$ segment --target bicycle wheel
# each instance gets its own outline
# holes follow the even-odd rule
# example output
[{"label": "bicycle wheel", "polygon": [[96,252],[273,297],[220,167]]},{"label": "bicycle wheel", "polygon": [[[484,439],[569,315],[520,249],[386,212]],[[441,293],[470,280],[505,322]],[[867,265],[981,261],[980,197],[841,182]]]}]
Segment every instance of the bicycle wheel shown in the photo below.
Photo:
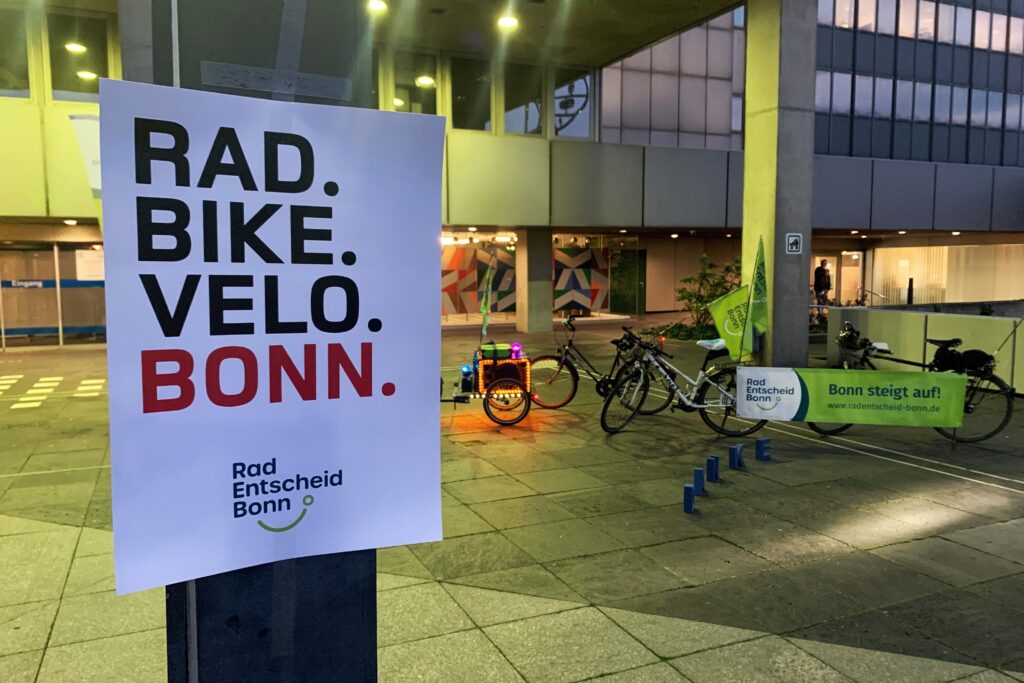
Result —
[{"label": "bicycle wheel", "polygon": [[965,397],[963,422],[961,427],[953,429],[949,428],[935,428],[942,436],[957,442],[978,442],[988,439],[1002,431],[1011,418],[1013,406],[1013,391],[1000,377],[993,375],[969,377]]},{"label": "bicycle wheel", "polygon": [[649,380],[649,386],[647,395],[638,413],[642,415],[655,415],[667,409],[672,403],[675,396],[674,390],[667,382],[662,374],[656,370],[650,368],[646,370]]},{"label": "bicycle wheel", "polygon": [[525,386],[517,380],[510,378],[502,378],[493,382],[487,388],[484,399],[484,411],[491,420],[500,425],[505,426],[515,425],[527,416],[530,408],[531,401]]},{"label": "bicycle wheel", "polygon": [[821,423],[807,422],[806,425],[813,431],[823,436],[834,436],[844,432],[854,425],[852,424],[830,423]]},{"label": "bicycle wheel", "polygon": [[607,433],[612,434],[619,432],[634,419],[645,399],[649,388],[649,381],[647,375],[642,368],[634,366],[629,372],[624,373],[620,380],[606,398],[601,413],[601,426]]},{"label": "bicycle wheel", "polygon": [[766,420],[754,421],[738,417],[736,413],[736,399],[737,375],[735,366],[723,368],[708,376],[697,392],[694,401],[707,407],[697,409],[701,417],[711,429],[723,435],[736,437],[748,435],[758,430],[766,424]]},{"label": "bicycle wheel", "polygon": [[564,406],[572,400],[577,392],[579,379],[578,371],[570,361],[554,355],[542,355],[531,360],[531,397],[534,403],[543,408],[556,409]]}]

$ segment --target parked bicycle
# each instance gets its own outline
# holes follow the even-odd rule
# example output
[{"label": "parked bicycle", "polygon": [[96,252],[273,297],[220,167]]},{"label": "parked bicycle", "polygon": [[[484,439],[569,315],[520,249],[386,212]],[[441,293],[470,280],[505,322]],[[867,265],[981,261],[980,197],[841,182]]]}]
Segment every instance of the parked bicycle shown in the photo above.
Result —
[{"label": "parked bicycle", "polygon": [[712,365],[713,361],[730,355],[723,339],[697,341],[697,345],[707,351],[701,368],[696,378],[692,378],[667,361],[674,357],[657,346],[636,337],[629,328],[623,328],[626,335],[642,353],[620,373],[620,379],[606,398],[601,414],[601,426],[607,433],[619,432],[636,417],[649,397],[653,381],[658,383],[655,396],[656,406],[648,412],[659,412],[669,406],[687,412],[698,412],[707,426],[719,434],[736,437],[751,434],[766,424],[766,420],[752,421],[738,417],[736,410],[737,364],[731,363],[721,366]]},{"label": "parked bicycle", "polygon": [[534,403],[543,408],[555,409],[563,407],[573,400],[577,392],[580,378],[578,365],[595,384],[596,391],[601,398],[607,396],[619,378],[619,374],[638,353],[637,345],[625,336],[611,341],[617,350],[611,366],[607,373],[601,373],[574,343],[576,315],[569,315],[562,323],[565,334],[564,342],[558,345],[555,353],[534,357],[531,366],[532,377],[531,394]]},{"label": "parked bicycle", "polygon": [[[887,344],[875,343],[861,335],[850,322],[845,322],[836,338],[843,368],[876,370],[875,358],[920,368],[934,372],[949,371],[967,375],[963,422],[960,428],[935,428],[938,433],[955,442],[979,442],[993,437],[1003,430],[1011,419],[1013,409],[1014,389],[994,372],[996,361],[993,355],[977,349],[962,351],[957,350],[963,343],[961,339],[926,339],[927,343],[936,347],[932,360],[926,364],[894,357]],[[825,436],[837,435],[849,429],[853,424],[828,424],[807,422],[808,427]]]}]

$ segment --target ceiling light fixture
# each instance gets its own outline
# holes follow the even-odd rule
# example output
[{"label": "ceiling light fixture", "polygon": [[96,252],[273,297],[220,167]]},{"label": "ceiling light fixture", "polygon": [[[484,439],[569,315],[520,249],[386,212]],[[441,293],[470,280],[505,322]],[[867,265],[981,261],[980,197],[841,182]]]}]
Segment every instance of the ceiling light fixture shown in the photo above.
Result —
[{"label": "ceiling light fixture", "polygon": [[513,15],[507,14],[500,17],[497,22],[498,28],[504,32],[513,32],[519,28],[519,19]]},{"label": "ceiling light fixture", "polygon": [[85,45],[77,41],[70,41],[64,44],[66,51],[72,54],[78,55],[86,53],[88,51]]},{"label": "ceiling light fixture", "polygon": [[474,226],[471,226],[466,229],[470,232],[475,232],[479,229],[478,228]]},{"label": "ceiling light fixture", "polygon": [[673,233],[675,234],[671,234],[671,238],[673,239],[677,239],[679,236],[679,234]]},{"label": "ceiling light fixture", "polygon": [[954,236],[960,236],[962,232],[958,231],[953,231],[951,234]]},{"label": "ceiling light fixture", "polygon": [[385,14],[388,10],[388,6],[386,0],[368,0],[366,7],[367,11],[371,14],[378,15]]},{"label": "ceiling light fixture", "polygon": [[620,228],[619,233],[623,234],[627,233],[627,230],[625,229],[621,229]]},{"label": "ceiling light fixture", "polygon": [[421,88],[430,88],[435,86],[437,84],[433,76],[423,74],[425,75],[420,75],[415,78],[415,85]]},{"label": "ceiling light fixture", "polygon": [[851,235],[855,235],[859,233],[859,230],[851,230],[850,233]]},{"label": "ceiling light fixture", "polygon": [[77,225],[77,220],[75,219],[64,219],[63,222],[64,224],[69,226],[73,226]]},{"label": "ceiling light fixture", "polygon": [[76,76],[80,79],[86,81],[92,81],[97,79],[98,75],[93,72],[85,70],[81,70],[76,73]]},{"label": "ceiling light fixture", "polygon": [[407,103],[402,98],[396,97],[394,98],[393,99],[393,105],[396,107],[402,107]]},{"label": "ceiling light fixture", "polygon": [[907,234],[907,231],[905,230],[900,230],[902,231],[898,231],[898,233],[899,235],[903,235]]},{"label": "ceiling light fixture", "polygon": [[495,242],[500,243],[508,243],[512,242],[512,237],[507,235],[499,235],[494,238]]}]

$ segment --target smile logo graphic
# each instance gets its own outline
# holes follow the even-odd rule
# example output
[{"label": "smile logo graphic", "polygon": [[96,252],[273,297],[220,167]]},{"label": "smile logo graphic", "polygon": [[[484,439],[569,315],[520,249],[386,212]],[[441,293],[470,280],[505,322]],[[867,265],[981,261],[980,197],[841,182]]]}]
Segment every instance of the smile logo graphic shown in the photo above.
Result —
[{"label": "smile logo graphic", "polygon": [[257,520],[258,525],[265,530],[269,532],[279,533],[286,532],[294,528],[304,519],[309,508],[314,503],[314,497],[311,495],[305,495],[302,500],[304,506],[302,510],[294,521],[287,525],[282,527],[271,527],[262,520]]},{"label": "smile logo graphic", "polygon": [[[767,412],[774,410],[781,402],[781,398],[777,397],[761,401],[755,401],[754,404],[761,410]],[[763,405],[766,401],[768,405]]]},{"label": "smile logo graphic", "polygon": [[301,472],[284,476],[279,476],[277,458],[264,462],[238,462],[232,464],[231,486],[233,517],[237,519],[249,518],[255,521],[262,530],[272,533],[285,533],[297,527],[305,518],[315,500],[313,492],[326,493],[332,488],[339,493],[343,483],[343,469]]}]

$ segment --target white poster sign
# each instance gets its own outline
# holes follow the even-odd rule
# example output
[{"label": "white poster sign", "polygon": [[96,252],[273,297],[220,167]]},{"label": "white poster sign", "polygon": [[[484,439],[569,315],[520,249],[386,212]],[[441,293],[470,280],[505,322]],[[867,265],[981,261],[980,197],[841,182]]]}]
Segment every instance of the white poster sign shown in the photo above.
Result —
[{"label": "white poster sign", "polygon": [[99,250],[89,249],[80,249],[75,251],[76,279],[82,281],[103,281],[105,277],[104,260],[103,252]]},{"label": "white poster sign", "polygon": [[441,531],[437,365],[440,354],[438,263],[444,121],[437,117],[269,101],[105,80],[101,86],[101,131],[106,239],[106,279],[115,566],[119,594],[288,558],[439,540]]}]

